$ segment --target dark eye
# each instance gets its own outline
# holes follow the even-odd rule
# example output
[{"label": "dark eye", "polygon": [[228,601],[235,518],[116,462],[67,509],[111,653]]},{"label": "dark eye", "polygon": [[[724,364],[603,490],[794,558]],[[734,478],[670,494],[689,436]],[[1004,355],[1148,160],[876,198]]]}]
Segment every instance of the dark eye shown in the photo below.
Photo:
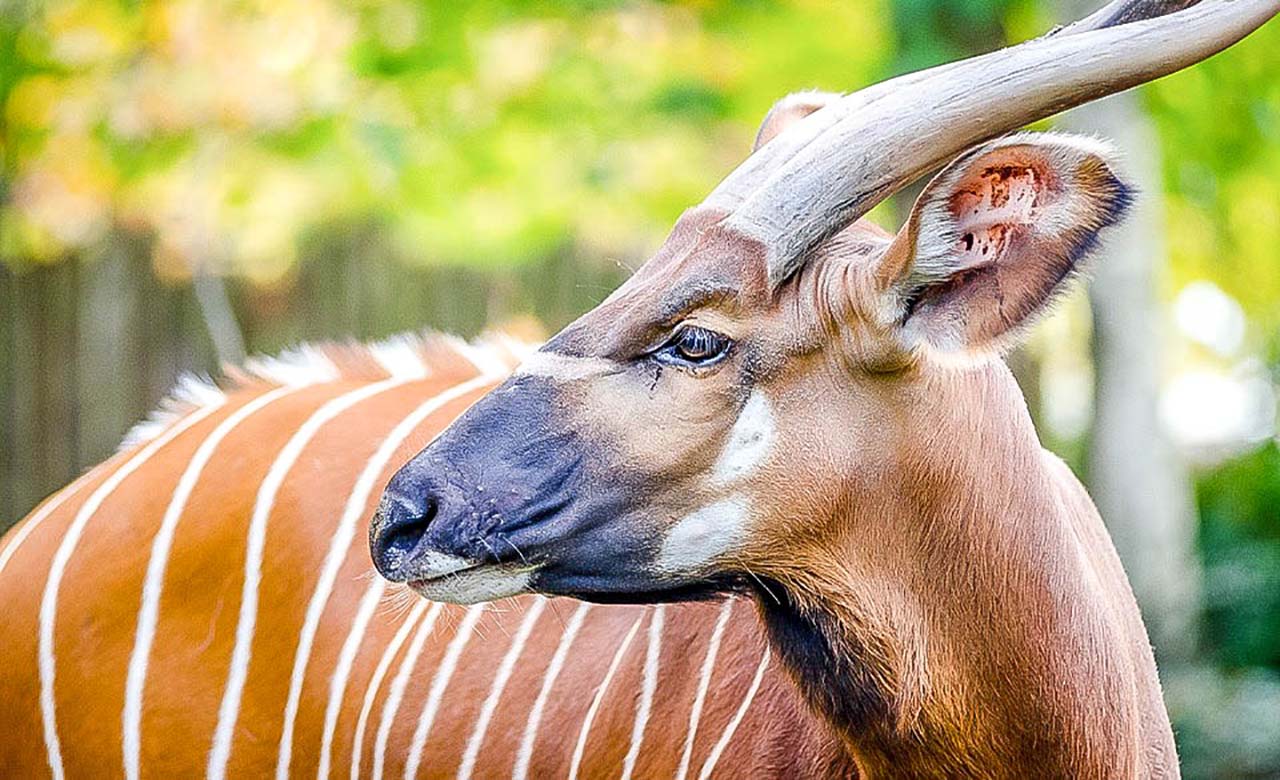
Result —
[{"label": "dark eye", "polygon": [[707,367],[714,364],[727,355],[733,343],[728,337],[714,331],[694,326],[685,326],[676,332],[670,341],[655,353],[655,358],[660,362],[671,365],[696,368]]}]

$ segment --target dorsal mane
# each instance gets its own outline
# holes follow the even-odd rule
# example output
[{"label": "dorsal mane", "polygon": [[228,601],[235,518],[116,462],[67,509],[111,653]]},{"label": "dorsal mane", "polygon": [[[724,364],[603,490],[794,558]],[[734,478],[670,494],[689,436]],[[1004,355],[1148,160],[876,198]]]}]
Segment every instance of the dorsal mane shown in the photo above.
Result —
[{"label": "dorsal mane", "polygon": [[472,341],[436,332],[403,333],[376,342],[329,342],[305,343],[272,356],[251,356],[240,366],[224,366],[220,378],[192,373],[183,374],[153,412],[126,433],[118,450],[128,450],[155,438],[179,418],[198,409],[223,403],[229,395],[245,392],[263,392],[282,386],[301,387],[329,383],[369,383],[390,380],[409,381],[436,376],[466,378],[480,373],[501,377],[512,370],[538,346],[501,333],[490,333]]}]

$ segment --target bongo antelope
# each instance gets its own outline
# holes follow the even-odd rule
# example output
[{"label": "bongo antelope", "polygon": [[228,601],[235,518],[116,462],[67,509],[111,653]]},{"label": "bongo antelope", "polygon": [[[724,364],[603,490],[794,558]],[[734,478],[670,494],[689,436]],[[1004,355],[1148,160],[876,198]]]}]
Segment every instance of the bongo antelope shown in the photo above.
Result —
[{"label": "bongo antelope", "polygon": [[[189,382],[170,408],[110,459],[38,507],[0,545],[2,774],[8,776],[154,775],[376,777],[1119,776],[1177,775],[1176,756],[1147,639],[1121,568],[1089,499],[1066,467],[1040,448],[1015,385],[996,355],[1060,291],[1131,197],[1103,143],[1063,135],[1000,135],[1055,111],[1169,73],[1230,45],[1277,13],[1277,0],[1178,2],[1119,0],[1080,24],[1009,50],[905,77],[844,97],[808,93],[781,101],[765,119],[755,153],[701,205],[685,214],[660,252],[609,299],[533,353],[501,340],[479,347],[441,338],[403,339],[359,349],[307,349],[287,359],[252,363],[219,388]],[[858,219],[902,185],[953,157],[895,236]],[[354,539],[371,512],[370,553]]]}]

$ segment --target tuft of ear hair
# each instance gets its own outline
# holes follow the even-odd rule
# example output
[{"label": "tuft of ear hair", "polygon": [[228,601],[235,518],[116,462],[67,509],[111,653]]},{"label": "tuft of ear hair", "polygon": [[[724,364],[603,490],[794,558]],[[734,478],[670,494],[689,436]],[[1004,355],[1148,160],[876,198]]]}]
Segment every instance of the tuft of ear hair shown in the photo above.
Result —
[{"label": "tuft of ear hair", "polygon": [[960,156],[927,186],[877,272],[877,282],[895,298],[907,343],[922,343],[945,352],[1000,349],[1050,306],[1081,270],[1103,231],[1121,220],[1133,201],[1134,191],[1115,171],[1116,152],[1110,145],[1093,138],[1055,133],[1020,133],[980,145]]},{"label": "tuft of ear hair", "polygon": [[779,100],[773,105],[762,121],[753,146],[753,153],[792,125],[840,98],[840,94],[813,90],[791,93]]}]

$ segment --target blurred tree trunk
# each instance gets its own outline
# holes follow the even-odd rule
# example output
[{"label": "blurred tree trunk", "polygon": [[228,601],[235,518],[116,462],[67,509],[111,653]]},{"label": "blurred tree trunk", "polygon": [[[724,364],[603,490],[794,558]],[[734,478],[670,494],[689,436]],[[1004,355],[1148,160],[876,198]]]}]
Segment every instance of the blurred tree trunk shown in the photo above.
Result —
[{"label": "blurred tree trunk", "polygon": [[[1123,169],[1139,190],[1139,199],[1125,223],[1110,235],[1094,270],[1089,292],[1093,314],[1093,353],[1095,369],[1095,411],[1088,462],[1088,480],[1091,493],[1120,553],[1144,615],[1153,644],[1163,661],[1188,661],[1195,652],[1202,577],[1195,551],[1196,516],[1187,470],[1160,427],[1156,409],[1164,354],[1156,286],[1159,271],[1168,256],[1162,225],[1160,145],[1157,136],[1134,91],[1073,110],[1063,119],[1062,126],[1112,139],[1124,153]],[[1096,8],[1097,0],[1058,0],[1058,15],[1064,21],[1081,17]]]}]

